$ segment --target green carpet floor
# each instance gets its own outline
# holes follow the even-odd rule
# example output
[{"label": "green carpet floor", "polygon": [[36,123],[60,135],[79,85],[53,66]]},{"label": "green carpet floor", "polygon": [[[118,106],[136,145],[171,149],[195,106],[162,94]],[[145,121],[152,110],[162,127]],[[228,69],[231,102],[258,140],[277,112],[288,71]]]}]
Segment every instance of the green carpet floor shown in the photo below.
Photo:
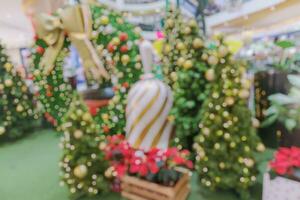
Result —
[{"label": "green carpet floor", "polygon": [[[59,138],[55,132],[47,130],[43,131],[39,131],[27,137],[13,143],[2,144],[0,147],[0,200],[68,200],[68,192],[67,188],[59,186],[59,169],[58,164],[61,154],[61,150],[58,148]],[[208,192],[198,187],[196,183],[196,178],[194,175],[192,182],[192,192],[188,200],[239,200],[234,195],[229,192],[216,192],[214,193]],[[107,195],[95,198],[101,200],[118,200],[122,198],[116,194],[112,193]],[[259,183],[252,192],[254,199],[259,200],[261,195],[261,186]],[[269,151],[260,158],[261,160],[265,160],[269,159],[273,152]],[[260,167],[264,170],[266,162],[264,162]]]}]

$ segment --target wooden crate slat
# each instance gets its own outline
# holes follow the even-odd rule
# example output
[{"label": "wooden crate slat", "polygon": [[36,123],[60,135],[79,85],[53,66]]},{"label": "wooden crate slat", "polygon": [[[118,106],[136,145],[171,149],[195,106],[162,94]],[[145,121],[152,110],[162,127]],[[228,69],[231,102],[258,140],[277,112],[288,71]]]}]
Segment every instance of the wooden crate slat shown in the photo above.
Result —
[{"label": "wooden crate slat", "polygon": [[186,173],[184,174],[183,175],[177,183],[174,188],[175,192],[178,192],[180,189],[181,188],[184,186],[182,185],[189,184],[189,175]]},{"label": "wooden crate slat", "polygon": [[121,193],[122,197],[124,197],[130,200],[148,200],[150,199],[146,199],[141,197],[125,191],[122,191]]},{"label": "wooden crate slat", "polygon": [[123,181],[130,184],[140,186],[142,185],[144,187],[150,189],[148,190],[156,191],[163,194],[167,196],[172,196],[173,192],[173,188],[171,187],[169,187],[150,182],[136,178],[137,177],[124,176]]},{"label": "wooden crate slat", "polygon": [[178,195],[177,195],[175,200],[183,200],[187,199],[188,196],[190,191],[189,187],[186,187],[182,188],[182,189]]},{"label": "wooden crate slat", "polygon": [[155,200],[158,199],[163,200],[167,200],[171,199],[169,197],[164,195],[164,194],[159,193],[156,191],[150,190],[147,188],[143,186],[131,185],[132,184],[123,183],[122,186],[122,190],[126,188],[126,191],[132,194],[135,194],[139,196],[143,197],[147,199]]}]

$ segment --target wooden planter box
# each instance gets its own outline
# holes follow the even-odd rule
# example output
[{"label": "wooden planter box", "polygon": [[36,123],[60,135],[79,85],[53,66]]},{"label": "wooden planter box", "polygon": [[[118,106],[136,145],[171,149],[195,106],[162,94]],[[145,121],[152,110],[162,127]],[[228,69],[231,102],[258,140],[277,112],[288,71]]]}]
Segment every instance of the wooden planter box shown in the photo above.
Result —
[{"label": "wooden planter box", "polygon": [[121,185],[122,190],[121,195],[125,198],[131,200],[186,200],[189,194],[190,190],[190,178],[189,173],[183,173],[183,175],[174,187],[170,187],[164,186],[134,177],[129,176],[125,176],[122,178]]},{"label": "wooden planter box", "polygon": [[271,179],[269,174],[267,172],[264,176],[263,187],[263,195],[262,200],[299,200],[300,198],[300,182],[283,177],[279,177],[279,176],[273,179]]}]

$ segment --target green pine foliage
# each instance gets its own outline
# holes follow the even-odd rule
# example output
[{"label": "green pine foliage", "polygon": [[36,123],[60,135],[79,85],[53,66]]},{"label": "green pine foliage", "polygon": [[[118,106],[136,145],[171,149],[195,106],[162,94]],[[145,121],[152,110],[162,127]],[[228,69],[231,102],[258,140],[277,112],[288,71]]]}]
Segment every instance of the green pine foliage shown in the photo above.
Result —
[{"label": "green pine foliage", "polygon": [[64,135],[62,140],[63,156],[60,163],[60,166],[63,172],[62,177],[63,182],[67,185],[70,190],[70,192],[73,197],[86,196],[94,196],[109,189],[104,177],[104,173],[107,168],[107,164],[104,160],[104,154],[101,149],[103,145],[105,146],[104,139],[105,141],[105,136],[100,134],[100,125],[95,122],[84,103],[75,92],[74,96],[68,112],[62,120],[62,128]]},{"label": "green pine foliage", "polygon": [[213,67],[214,76],[209,89],[209,95],[204,104],[200,114],[202,118],[199,127],[201,128],[200,133],[196,138],[194,146],[197,153],[196,162],[196,168],[199,174],[201,183],[208,188],[213,189],[232,189],[241,195],[241,199],[249,199],[249,194],[247,189],[255,183],[258,172],[254,154],[257,151],[262,151],[264,148],[256,134],[255,130],[252,126],[251,113],[247,106],[247,100],[249,96],[250,81],[245,76],[246,69],[243,64],[234,61],[232,56],[229,52],[227,47],[223,42],[222,38],[214,44],[214,48],[209,49],[208,61]]},{"label": "green pine foliage", "polygon": [[30,132],[38,123],[38,116],[35,109],[33,97],[21,76],[16,70],[6,55],[4,47],[0,44],[0,140],[9,139],[14,139],[21,136],[25,133]]},{"label": "green pine foliage", "polygon": [[96,39],[94,43],[96,47],[102,56],[108,69],[114,78],[112,81],[115,94],[107,107],[101,108],[96,117],[96,121],[102,124],[102,132],[106,134],[123,134],[126,122],[125,119],[125,109],[127,102],[127,95],[130,88],[139,78],[142,73],[142,66],[140,61],[139,50],[137,44],[138,40],[140,37],[139,30],[132,25],[124,21],[123,17],[120,14],[106,8],[97,5],[92,7],[93,18],[95,22],[94,29],[98,31]]},{"label": "green pine foliage", "polygon": [[198,124],[202,116],[197,115],[206,97],[205,88],[208,82],[205,77],[205,72],[207,71],[208,67],[207,63],[200,58],[204,53],[204,41],[197,23],[194,19],[184,20],[178,9],[172,10],[172,9],[167,13],[167,17],[165,21],[165,33],[166,37],[164,45],[163,58],[163,68],[166,80],[173,89],[174,104],[170,114],[174,116],[176,127],[176,132],[175,145],[186,148],[191,149],[194,137],[198,134],[199,130]]},{"label": "green pine foliage", "polygon": [[41,39],[37,39],[34,47],[32,50],[32,59],[33,63],[31,67],[34,82],[38,90],[38,94],[37,92],[39,102],[41,102],[46,119],[50,121],[55,127],[59,127],[62,122],[62,118],[68,110],[68,108],[71,102],[72,94],[72,88],[70,84],[64,79],[63,74],[63,70],[64,60],[70,51],[65,47],[69,47],[69,43],[66,39],[64,46],[65,46],[59,54],[54,64],[54,68],[52,72],[47,76],[43,74],[43,70],[39,64],[47,46],[45,42]]}]

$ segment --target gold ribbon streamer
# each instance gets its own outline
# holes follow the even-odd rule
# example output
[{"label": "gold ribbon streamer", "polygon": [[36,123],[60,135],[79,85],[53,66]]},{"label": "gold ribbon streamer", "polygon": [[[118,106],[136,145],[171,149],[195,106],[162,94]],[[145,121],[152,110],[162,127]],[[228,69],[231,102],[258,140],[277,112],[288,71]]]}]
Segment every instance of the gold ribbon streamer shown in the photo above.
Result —
[{"label": "gold ribbon streamer", "polygon": [[54,67],[54,63],[59,53],[63,47],[64,41],[67,34],[74,47],[75,46],[79,53],[86,75],[90,75],[94,78],[98,80],[102,77],[109,80],[109,75],[103,64],[100,60],[97,54],[95,49],[90,41],[92,28],[92,20],[89,7],[88,5],[75,5],[77,6],[68,7],[64,9],[60,9],[57,16],[49,15],[44,13],[40,14],[35,17],[37,34],[41,38],[47,43],[49,47],[47,48],[43,57],[40,64],[44,69],[44,74],[49,75]]}]

